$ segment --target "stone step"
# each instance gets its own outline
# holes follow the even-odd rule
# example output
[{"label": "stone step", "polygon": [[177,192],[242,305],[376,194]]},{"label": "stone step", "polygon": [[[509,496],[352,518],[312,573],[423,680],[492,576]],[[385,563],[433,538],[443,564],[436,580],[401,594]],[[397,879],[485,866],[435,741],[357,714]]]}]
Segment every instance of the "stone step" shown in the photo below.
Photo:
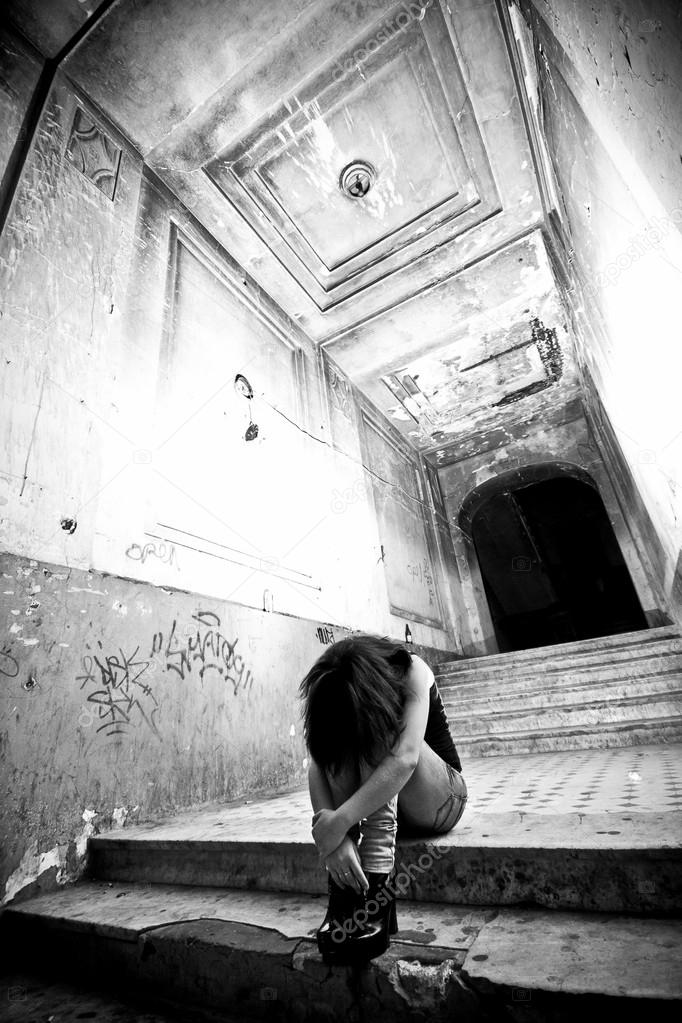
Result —
[{"label": "stone step", "polygon": [[474,662],[489,668],[497,663],[519,665],[530,662],[547,663],[563,655],[578,656],[582,653],[632,646],[640,647],[663,640],[679,641],[681,637],[680,629],[676,626],[671,625],[656,628],[618,634],[591,639],[531,648],[519,651],[486,655],[474,658],[459,658],[441,662],[433,669],[437,676],[462,667],[467,667]]},{"label": "stone step", "polygon": [[585,726],[600,726],[604,728],[632,723],[649,724],[655,728],[658,723],[665,724],[682,718],[682,699],[670,699],[670,694],[660,694],[644,698],[637,696],[620,700],[598,699],[591,703],[583,702],[567,706],[547,706],[535,711],[525,708],[518,710],[490,710],[477,714],[449,713],[448,718],[453,735],[463,735],[474,737],[495,733],[500,736],[528,732],[538,727],[547,732],[555,728],[572,728],[579,729]]},{"label": "stone step", "polygon": [[487,667],[475,659],[471,659],[460,670],[436,675],[439,688],[460,687],[488,680],[531,679],[540,675],[554,678],[571,673],[597,672],[610,670],[627,673],[644,669],[653,670],[679,670],[682,674],[682,640],[673,646],[670,641],[664,641],[657,650],[635,646],[621,648],[608,652],[591,652],[576,656],[567,655],[550,659],[542,663],[531,662],[518,665],[503,662]]},{"label": "stone step", "polygon": [[399,902],[398,931],[388,952],[358,971],[323,965],[313,937],[324,913],[325,899],[291,894],[147,885],[84,883],[7,907],[0,921],[6,950],[11,949],[11,960],[41,962],[65,977],[147,993],[192,1010],[237,1010],[243,1019],[290,1019],[307,1023],[365,1018],[381,1021],[477,1021],[521,1018],[530,1021],[612,1017],[633,1022],[647,1012],[664,1023],[678,1018],[682,988],[679,960],[682,949],[682,925],[679,920],[520,909],[490,908]]},{"label": "stone step", "polygon": [[616,686],[626,686],[630,692],[663,691],[682,686],[682,671],[675,666],[668,670],[655,669],[648,671],[649,664],[645,663],[641,668],[629,675],[620,667],[592,670],[577,670],[556,675],[540,672],[521,678],[500,678],[449,686],[440,689],[444,705],[458,705],[462,700],[475,701],[479,699],[531,696],[536,693],[545,693],[549,698],[575,689],[577,696],[583,691],[602,688],[605,692]]},{"label": "stone step", "polygon": [[[590,814],[588,819],[576,812],[553,814],[507,812],[490,814],[466,811],[453,832],[432,838],[412,838],[399,841],[396,861],[406,896],[415,901],[437,901],[450,904],[489,905],[535,904],[549,909],[649,913],[668,913],[682,907],[682,832],[671,832],[671,820],[677,826],[682,815],[665,813]],[[248,829],[235,828],[235,837],[229,837],[229,819],[216,811],[210,818],[203,814],[203,830],[175,823],[127,828],[89,839],[91,875],[101,881],[209,886],[249,890],[323,893],[327,887],[309,831],[309,818],[278,827],[276,813],[269,826],[265,817]]]},{"label": "stone step", "polygon": [[668,720],[658,719],[646,721],[616,722],[577,726],[573,725],[548,729],[538,726],[522,732],[518,730],[511,734],[469,736],[464,732],[454,734],[459,752],[481,758],[527,754],[643,746],[651,744],[679,744],[682,740],[682,715]]},{"label": "stone step", "polygon": [[506,689],[494,691],[491,686],[472,696],[450,693],[442,696],[446,714],[458,717],[480,714],[503,713],[519,713],[525,710],[587,705],[607,701],[624,701],[634,699],[663,699],[682,700],[682,675],[676,672],[668,676],[658,674],[628,681],[620,679],[596,682],[589,680],[559,687],[540,686],[532,689]]}]

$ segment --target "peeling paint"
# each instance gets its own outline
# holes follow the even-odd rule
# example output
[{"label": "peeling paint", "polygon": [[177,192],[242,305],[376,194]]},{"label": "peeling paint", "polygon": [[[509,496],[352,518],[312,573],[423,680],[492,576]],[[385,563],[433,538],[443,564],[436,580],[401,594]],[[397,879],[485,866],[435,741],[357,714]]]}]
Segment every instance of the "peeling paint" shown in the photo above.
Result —
[{"label": "peeling paint", "polygon": [[51,868],[58,868],[58,878],[65,859],[65,853],[63,847],[57,846],[44,853],[38,853],[38,844],[35,840],[24,854],[19,865],[10,876],[6,883],[2,904],[7,903],[17,895],[22,889],[38,880],[41,875]]}]

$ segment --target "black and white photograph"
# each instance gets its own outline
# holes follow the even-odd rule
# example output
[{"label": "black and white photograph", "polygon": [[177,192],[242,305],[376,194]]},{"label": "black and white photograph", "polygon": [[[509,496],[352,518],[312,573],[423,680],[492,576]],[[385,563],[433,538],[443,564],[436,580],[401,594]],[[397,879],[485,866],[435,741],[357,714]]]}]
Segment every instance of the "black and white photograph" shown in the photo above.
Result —
[{"label": "black and white photograph", "polygon": [[682,1016],[682,0],[4,0],[0,14],[0,962],[0,1023],[658,1023]]}]

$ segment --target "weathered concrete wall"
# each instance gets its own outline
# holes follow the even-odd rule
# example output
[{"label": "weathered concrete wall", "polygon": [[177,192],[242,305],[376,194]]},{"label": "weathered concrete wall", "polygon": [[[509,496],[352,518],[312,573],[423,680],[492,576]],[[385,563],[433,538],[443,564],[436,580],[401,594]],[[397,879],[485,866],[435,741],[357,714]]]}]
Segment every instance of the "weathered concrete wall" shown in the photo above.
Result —
[{"label": "weathered concrete wall", "polygon": [[[304,767],[294,688],[324,643],[353,628],[404,637],[409,623],[416,650],[453,657],[459,648],[450,618],[428,622],[391,610],[371,468],[364,459],[358,393],[143,165],[126,140],[60,75],[48,99],[0,245],[3,467],[0,476],[0,547],[6,552],[0,695],[8,719],[3,735],[6,858],[2,879],[10,896],[38,878],[64,881],[79,874],[88,833],[146,815],[159,815],[193,803],[303,783]],[[393,514],[406,523],[399,554],[409,564],[423,553],[413,522],[432,532],[433,507],[423,494],[408,513],[396,502]],[[250,400],[234,389],[237,372],[254,386]],[[27,89],[16,98],[16,119],[26,104]],[[258,425],[257,438],[244,440],[250,421]],[[208,650],[216,663],[201,673]],[[434,586],[450,585],[441,571]]]},{"label": "weathered concrete wall", "polygon": [[[277,610],[319,617],[352,627],[403,632],[405,623],[390,613],[369,470],[362,462],[356,394],[342,374],[334,374],[302,334],[154,178],[144,173],[138,155],[60,78],[50,96],[2,241],[0,264],[3,292],[11,297],[0,325],[5,365],[3,438],[9,454],[2,478],[4,505],[1,541],[6,550],[56,563],[103,570],[235,599],[261,608],[265,590]],[[446,629],[423,625],[415,640],[446,648],[454,644]],[[235,392],[234,379],[240,371],[253,383],[252,402]],[[244,442],[250,416],[260,429],[256,440]],[[109,161],[111,173],[96,183],[97,163]],[[166,560],[152,550],[154,543],[166,541]]]},{"label": "weathered concrete wall", "polygon": [[[638,517],[643,534],[652,523],[658,540],[651,545],[650,560],[660,566],[659,584],[673,613],[682,619],[682,582],[680,578],[680,549],[682,542],[682,437],[679,413],[679,385],[682,357],[679,341],[679,285],[682,268],[682,191],[680,187],[679,137],[682,131],[682,25],[676,3],[662,1],[626,0],[616,5],[578,4],[565,0],[524,0],[522,6],[535,34],[547,139],[563,200],[563,242],[571,254],[568,266],[568,305],[574,309],[582,361],[592,377],[628,474],[643,500],[647,515]],[[613,473],[624,475],[614,463]]]},{"label": "weathered concrete wall", "polygon": [[[349,634],[349,630],[323,622],[246,607],[237,603],[4,554],[0,558],[0,618],[3,640],[0,650],[0,674],[3,721],[0,745],[0,789],[2,797],[0,881],[6,900],[20,893],[75,879],[83,871],[87,836],[130,822],[159,817],[194,804],[305,785],[307,763],[302,734],[298,683],[325,646]],[[414,649],[433,664],[443,654],[415,644]]]},{"label": "weathered concrete wall", "polygon": [[539,423],[521,424],[504,432],[473,435],[448,449],[449,461],[439,469],[462,586],[462,595],[471,623],[471,634],[465,640],[464,651],[467,656],[497,652],[498,648],[473,542],[459,529],[458,520],[465,499],[475,487],[502,473],[542,463],[561,462],[585,469],[596,484],[650,626],[658,626],[669,620],[660,606],[661,595],[653,585],[648,563],[641,555],[641,538],[633,529],[632,515],[625,513],[612,484],[600,447],[596,442],[585,415],[581,401],[575,400]]}]

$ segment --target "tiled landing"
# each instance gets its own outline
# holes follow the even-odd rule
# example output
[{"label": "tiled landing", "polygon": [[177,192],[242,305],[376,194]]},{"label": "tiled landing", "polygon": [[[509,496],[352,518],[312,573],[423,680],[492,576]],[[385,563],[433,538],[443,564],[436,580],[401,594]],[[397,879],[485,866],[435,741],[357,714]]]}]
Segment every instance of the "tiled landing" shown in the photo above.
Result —
[{"label": "tiled landing", "polygon": [[[472,758],[464,758],[463,771],[469,794],[467,807],[455,831],[438,839],[439,843],[456,839],[465,826],[473,826],[478,815],[540,814],[561,817],[579,814],[619,814],[629,811],[659,815],[682,810],[682,745],[653,746]],[[246,799],[180,814],[166,822],[146,824],[112,833],[111,838],[130,839],[147,836],[158,841],[190,838],[196,841],[209,841],[217,839],[309,842],[312,810],[307,789],[282,795],[252,800]]]},{"label": "tiled landing", "polygon": [[682,810],[682,745],[659,745],[655,746],[571,751],[471,759],[463,766],[470,791],[469,810],[491,813],[513,810],[531,813],[560,814],[573,813],[618,813],[631,810],[644,813],[652,813]]}]

